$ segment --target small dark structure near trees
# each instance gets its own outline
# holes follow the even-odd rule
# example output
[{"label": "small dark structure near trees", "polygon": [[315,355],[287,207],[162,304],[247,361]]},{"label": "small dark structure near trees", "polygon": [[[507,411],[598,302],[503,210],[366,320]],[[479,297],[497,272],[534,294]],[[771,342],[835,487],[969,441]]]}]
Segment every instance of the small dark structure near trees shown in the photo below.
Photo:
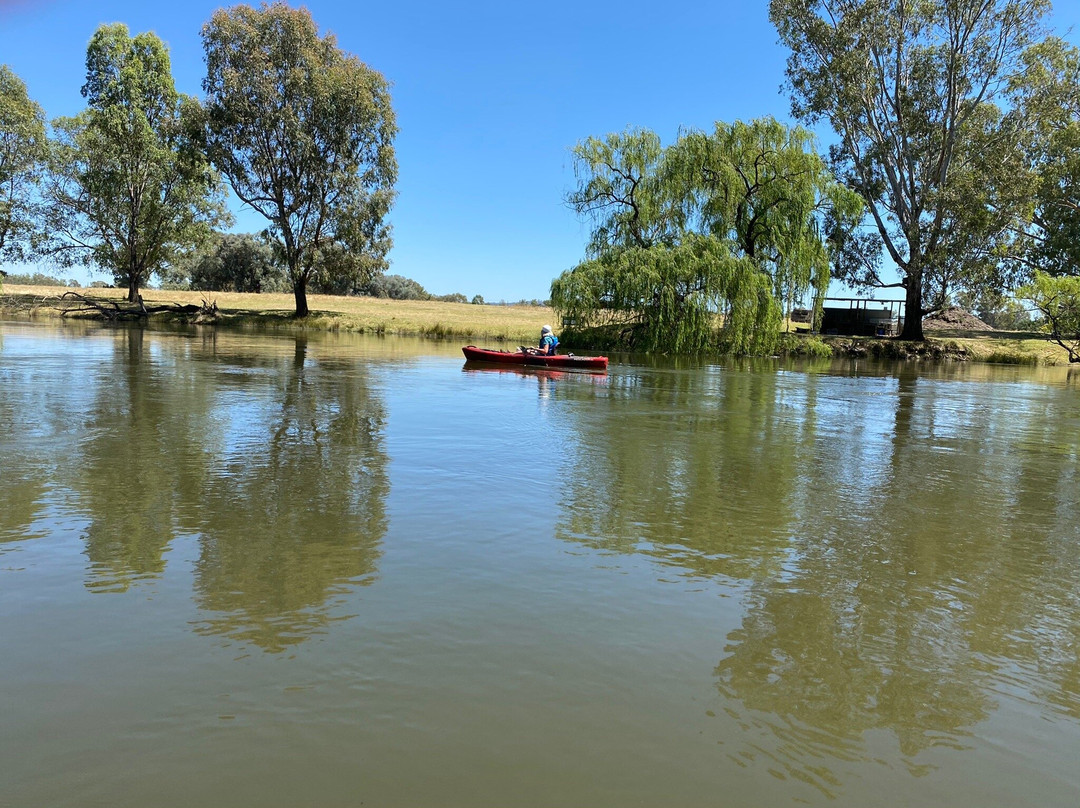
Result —
[{"label": "small dark structure near trees", "polygon": [[824,306],[822,314],[821,333],[854,336],[872,336],[883,337],[892,336],[902,331],[904,322],[903,313],[904,301],[883,301],[860,298],[829,298],[824,302],[844,305]]}]

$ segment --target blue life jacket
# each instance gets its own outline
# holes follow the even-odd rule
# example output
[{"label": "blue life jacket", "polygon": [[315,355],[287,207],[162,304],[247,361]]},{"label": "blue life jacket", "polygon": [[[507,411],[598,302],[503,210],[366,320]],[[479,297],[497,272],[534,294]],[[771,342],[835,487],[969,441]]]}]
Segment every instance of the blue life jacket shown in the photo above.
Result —
[{"label": "blue life jacket", "polygon": [[553,333],[543,335],[540,341],[539,347],[545,355],[553,355],[558,344],[558,339]]}]

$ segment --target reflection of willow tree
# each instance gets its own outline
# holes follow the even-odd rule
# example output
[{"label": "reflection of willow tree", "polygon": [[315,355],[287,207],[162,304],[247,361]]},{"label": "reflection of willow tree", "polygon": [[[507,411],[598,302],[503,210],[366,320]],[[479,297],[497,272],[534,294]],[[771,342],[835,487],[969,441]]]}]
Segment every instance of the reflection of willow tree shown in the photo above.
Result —
[{"label": "reflection of willow tree", "polygon": [[772,402],[780,396],[776,373],[678,372],[668,368],[639,375],[614,377],[608,387],[609,408],[582,410],[575,434],[581,444],[574,460],[579,465],[565,471],[564,511],[556,533],[562,538],[617,552],[641,552],[697,574],[755,578],[777,567],[786,546],[792,494],[799,472],[796,455],[807,435],[796,420],[778,417]]},{"label": "reflection of willow tree", "polygon": [[385,501],[389,486],[382,435],[385,417],[382,403],[356,365],[308,360],[305,341],[297,337],[295,356],[280,368],[282,398],[279,409],[261,408],[245,398],[231,414],[233,422],[222,474],[205,489],[204,502],[213,519],[204,526],[196,583],[201,607],[220,613],[202,623],[198,630],[249,642],[270,651],[279,651],[308,637],[331,621],[327,599],[371,578],[375,571],[380,542],[386,528]]},{"label": "reflection of willow tree", "polygon": [[745,756],[832,794],[843,776],[835,762],[879,759],[880,747],[866,733],[890,732],[911,771],[920,771],[916,755],[936,745],[963,746],[975,726],[992,714],[999,693],[1022,692],[1071,716],[1080,717],[1080,603],[1073,583],[1080,578],[1079,405],[1070,396],[1016,385],[1002,393],[963,380],[959,368],[921,379],[912,368],[879,378],[658,368],[609,380],[607,406],[576,409],[574,467],[565,469],[560,537],[610,551],[641,553],[694,575],[747,580],[741,627],[731,633],[715,675],[728,712],[745,731]]},{"label": "reflection of willow tree", "polygon": [[[788,575],[753,582],[741,628],[729,634],[728,655],[716,668],[721,693],[758,714],[741,716],[746,726],[767,727],[779,742],[774,754],[791,773],[828,791],[836,780],[821,757],[862,758],[861,738],[869,730],[886,729],[895,733],[902,755],[910,757],[935,744],[962,745],[970,727],[989,715],[994,706],[991,694],[1003,681],[1038,692],[1054,681],[1055,692],[1041,695],[1075,715],[1080,707],[1080,670],[1076,658],[1080,607],[1069,586],[1080,575],[1075,438],[1060,417],[989,400],[971,385],[920,380],[903,372],[897,382],[895,415],[889,432],[867,430],[857,459],[849,456],[851,441],[821,439],[814,452],[819,463],[839,470],[837,488],[807,486],[797,515]],[[1042,446],[1067,445],[1071,450],[1029,451],[1002,436],[1025,436]],[[843,485],[854,464],[864,482],[862,490]]]},{"label": "reflection of willow tree", "polygon": [[117,370],[112,384],[102,384],[86,431],[89,437],[81,445],[80,478],[75,484],[81,504],[92,520],[85,535],[86,553],[93,567],[88,587],[100,591],[123,591],[136,579],[160,574],[164,567],[163,554],[185,512],[196,509],[206,467],[202,446],[207,426],[209,395],[204,384],[198,382],[194,365],[161,355],[152,358],[149,342],[141,329],[129,329],[117,339]]}]

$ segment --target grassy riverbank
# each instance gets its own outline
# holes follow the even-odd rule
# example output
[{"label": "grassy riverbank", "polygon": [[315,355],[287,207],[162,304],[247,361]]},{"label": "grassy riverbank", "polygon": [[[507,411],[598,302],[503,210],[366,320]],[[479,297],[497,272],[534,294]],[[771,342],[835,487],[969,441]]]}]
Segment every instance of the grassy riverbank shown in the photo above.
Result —
[{"label": "grassy riverbank", "polygon": [[[543,323],[558,327],[553,310],[548,307],[488,305],[317,295],[308,295],[312,315],[304,320],[295,320],[292,294],[253,294],[165,291],[148,289],[142,294],[147,305],[217,303],[217,323],[230,327],[254,327],[288,331],[321,330],[380,334],[415,335],[517,345],[534,342]],[[909,343],[880,339],[784,334],[781,351],[786,354],[823,357],[837,356],[934,361],[975,361],[1014,364],[1067,365],[1067,352],[1036,334],[986,331],[930,331],[926,343]],[[126,291],[119,289],[74,290],[63,287],[6,285],[0,295],[0,315],[37,318],[60,317],[59,296],[73,290],[99,301],[122,300]],[[158,315],[167,321],[171,315]],[[587,351],[587,345],[574,346]]]},{"label": "grassy riverbank", "polygon": [[[169,304],[189,305],[215,301],[218,308],[217,323],[232,327],[257,327],[291,331],[318,330],[472,339],[519,344],[535,342],[542,326],[554,318],[551,308],[535,306],[480,305],[431,301],[408,301],[361,297],[307,295],[312,315],[302,321],[294,318],[294,300],[292,294],[247,294],[220,292],[189,292],[146,289],[142,295],[147,306]],[[95,300],[124,300],[126,289],[70,289],[63,287],[35,287],[6,284],[0,297],[0,312],[9,316],[60,317],[59,296],[73,290]]]},{"label": "grassy riverbank", "polygon": [[918,343],[867,337],[813,336],[786,334],[781,337],[781,353],[799,356],[828,357],[833,356],[890,360],[946,361],[969,361],[1004,364],[1041,365],[1068,365],[1068,353],[1039,334],[1024,332],[983,331],[926,331],[926,342]]}]

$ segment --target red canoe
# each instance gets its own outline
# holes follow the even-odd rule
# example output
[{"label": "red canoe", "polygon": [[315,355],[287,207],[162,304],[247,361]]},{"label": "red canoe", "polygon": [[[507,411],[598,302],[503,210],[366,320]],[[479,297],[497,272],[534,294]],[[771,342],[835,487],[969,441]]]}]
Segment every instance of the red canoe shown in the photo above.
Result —
[{"label": "red canoe", "polygon": [[472,346],[467,346],[462,349],[467,360],[508,364],[548,367],[571,368],[599,371],[607,369],[608,361],[607,356],[591,357],[568,355],[553,355],[549,356],[528,354],[517,351],[504,351],[479,348]]}]

